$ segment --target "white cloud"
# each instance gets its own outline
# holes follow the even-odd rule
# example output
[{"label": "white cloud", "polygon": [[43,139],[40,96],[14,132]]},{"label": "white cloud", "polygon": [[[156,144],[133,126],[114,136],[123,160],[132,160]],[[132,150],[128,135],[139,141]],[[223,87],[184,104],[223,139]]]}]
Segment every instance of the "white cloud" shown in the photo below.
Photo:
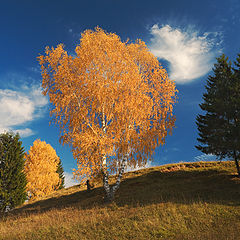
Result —
[{"label": "white cloud", "polygon": [[194,161],[198,161],[196,162],[201,161],[215,161],[216,160],[216,156],[212,154],[204,154],[194,157]]},{"label": "white cloud", "polygon": [[73,174],[68,172],[64,172],[65,180],[65,186],[66,188],[79,184],[79,182],[73,179]]},{"label": "white cloud", "polygon": [[35,66],[33,67],[29,67],[28,70],[33,73],[40,74],[41,72],[41,67],[39,66]]},{"label": "white cloud", "polygon": [[139,167],[138,164],[136,167],[132,167],[128,166],[127,167],[125,171],[126,172],[132,171],[136,171],[142,169],[154,167],[151,162],[147,162],[144,166]]},{"label": "white cloud", "polygon": [[217,55],[220,51],[221,38],[221,34],[216,32],[207,32],[201,35],[197,32],[192,30],[188,30],[184,31],[180,29],[176,28],[172,28],[171,26],[167,25],[160,27],[160,29],[158,25],[154,25],[150,31],[153,36],[151,40],[150,47],[151,52],[160,59],[166,59],[170,64],[170,78],[178,83],[187,83],[204,75],[208,73],[211,69]]},{"label": "white cloud", "polygon": [[31,129],[27,128],[23,129],[16,129],[15,132],[18,132],[20,136],[24,138],[25,137],[27,137],[35,134]]},{"label": "white cloud", "polygon": [[23,85],[17,89],[19,90],[5,89],[0,89],[0,132],[8,131],[13,130],[11,131],[18,132],[23,137],[29,136],[34,134],[32,130],[28,128],[23,128],[24,125],[42,116],[43,111],[43,107],[47,105],[48,101],[46,97],[41,94],[41,89],[40,85],[33,85],[29,86]]}]

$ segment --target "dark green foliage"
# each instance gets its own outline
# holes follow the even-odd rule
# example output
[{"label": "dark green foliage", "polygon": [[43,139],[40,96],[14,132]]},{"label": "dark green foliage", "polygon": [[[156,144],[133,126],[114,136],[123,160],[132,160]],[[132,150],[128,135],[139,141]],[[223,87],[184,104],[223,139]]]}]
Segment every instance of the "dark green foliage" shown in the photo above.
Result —
[{"label": "dark green foliage", "polygon": [[20,140],[19,134],[14,135],[13,133],[4,133],[0,135],[0,211],[4,211],[7,209],[11,209],[23,203],[26,199],[26,186],[27,182],[24,171],[24,162],[25,164],[24,155],[24,149]]},{"label": "dark green foliage", "polygon": [[61,182],[58,188],[59,189],[63,189],[64,187],[65,180],[64,171],[62,165],[61,159],[60,159],[57,170],[57,174],[58,173],[61,180]]},{"label": "dark green foliage", "polygon": [[224,54],[221,57],[217,58],[217,64],[215,64],[213,69],[214,75],[208,77],[206,89],[207,91],[203,96],[204,102],[200,106],[202,110],[206,112],[205,115],[198,115],[196,120],[199,132],[199,137],[197,140],[201,143],[196,148],[207,154],[214,154],[220,159],[227,158],[234,159],[235,161],[239,176],[240,174],[238,161],[240,157],[240,54],[235,63],[236,68],[233,68],[231,63]]}]

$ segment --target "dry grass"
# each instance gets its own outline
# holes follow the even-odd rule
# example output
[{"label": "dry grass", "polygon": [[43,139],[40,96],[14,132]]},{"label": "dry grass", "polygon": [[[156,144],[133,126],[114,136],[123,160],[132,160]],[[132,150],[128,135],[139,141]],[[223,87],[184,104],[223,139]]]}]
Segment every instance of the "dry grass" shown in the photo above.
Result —
[{"label": "dry grass", "polygon": [[235,176],[235,169],[232,162],[207,162],[205,163],[184,163],[146,169],[135,172],[126,173],[114,203],[108,205],[104,204],[103,199],[104,192],[100,185],[89,193],[82,187],[75,187],[64,189],[45,199],[27,204],[2,217],[0,227],[0,239],[98,239],[197,239],[210,239],[230,239],[240,239],[239,231],[240,227],[240,179]]}]

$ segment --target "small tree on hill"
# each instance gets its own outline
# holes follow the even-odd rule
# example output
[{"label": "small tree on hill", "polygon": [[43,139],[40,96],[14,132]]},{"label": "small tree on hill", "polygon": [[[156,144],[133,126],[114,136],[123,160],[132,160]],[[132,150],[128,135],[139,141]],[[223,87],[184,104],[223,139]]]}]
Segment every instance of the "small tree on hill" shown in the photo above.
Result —
[{"label": "small tree on hill", "polygon": [[24,172],[24,149],[20,140],[19,134],[14,135],[13,133],[2,133],[0,136],[0,211],[4,211],[7,209],[11,209],[23,203],[26,199],[26,187],[27,181]]},{"label": "small tree on hill", "polygon": [[238,57],[235,64],[237,68],[233,68],[231,63],[225,55],[223,55],[217,59],[217,64],[214,65],[214,76],[209,76],[208,79],[206,88],[207,92],[203,96],[204,101],[200,106],[202,110],[206,112],[206,115],[197,115],[197,124],[199,132],[199,137],[197,140],[201,143],[196,148],[207,154],[215,154],[220,160],[227,157],[234,159],[239,177],[240,175],[239,162],[240,154],[240,57]]},{"label": "small tree on hill", "polygon": [[57,171],[59,164],[59,158],[56,153],[56,151],[52,148],[50,144],[48,144],[44,141],[40,141],[39,139],[34,141],[33,146],[30,147],[29,153],[25,154],[26,161],[25,166],[25,170],[28,183],[27,184],[27,190],[29,195],[31,199],[36,199],[42,197],[51,193],[55,191],[59,186],[61,180]]},{"label": "small tree on hill", "polygon": [[58,189],[62,189],[64,188],[65,180],[64,172],[61,159],[59,157],[59,163],[57,169],[57,173],[59,174],[60,182],[58,187],[56,188]]},{"label": "small tree on hill", "polygon": [[[74,171],[75,176],[85,183],[87,179],[93,178],[99,171],[103,172],[103,182],[107,199],[111,200],[119,186],[122,175],[126,165],[141,166],[147,162],[156,147],[164,143],[167,133],[173,129],[175,119],[172,113],[176,90],[174,82],[169,79],[165,70],[160,65],[157,59],[149,50],[143,41],[139,40],[134,43],[124,42],[115,34],[108,33],[97,27],[95,31],[87,30],[83,33],[80,43],[75,49],[76,57],[68,54],[60,44],[57,48],[46,48],[45,55],[40,56],[39,60],[42,70],[44,94],[48,94],[53,107],[51,114],[55,116],[56,122],[61,127],[61,143],[71,145],[74,158],[77,159],[78,169]],[[110,187],[108,181],[108,174],[111,172],[119,173],[115,186]]]}]

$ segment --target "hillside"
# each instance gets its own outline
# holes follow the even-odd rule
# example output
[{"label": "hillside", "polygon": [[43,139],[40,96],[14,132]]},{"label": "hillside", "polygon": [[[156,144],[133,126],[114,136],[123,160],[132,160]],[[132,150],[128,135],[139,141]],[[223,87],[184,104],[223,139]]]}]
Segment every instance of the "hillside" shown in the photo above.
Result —
[{"label": "hillside", "polygon": [[236,177],[235,167],[232,162],[200,162],[198,163],[182,163],[150,168],[124,174],[124,177],[114,203],[106,205],[103,200],[104,192],[101,185],[97,185],[90,193],[86,191],[86,187],[75,186],[70,188],[61,190],[45,199],[23,205],[0,219],[0,239],[97,239],[205,239],[240,239],[240,179]]}]

